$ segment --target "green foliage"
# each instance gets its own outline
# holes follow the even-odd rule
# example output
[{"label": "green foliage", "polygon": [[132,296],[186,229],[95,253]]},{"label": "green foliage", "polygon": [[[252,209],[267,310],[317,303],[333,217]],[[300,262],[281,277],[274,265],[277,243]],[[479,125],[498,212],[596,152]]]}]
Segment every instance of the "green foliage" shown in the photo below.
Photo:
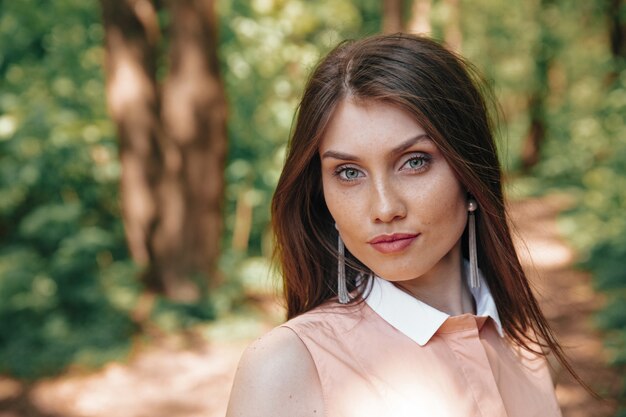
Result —
[{"label": "green foliage", "polygon": [[[623,214],[626,205],[626,103],[626,68],[624,68],[609,89],[597,112],[589,120],[589,130],[593,131],[593,150],[588,169],[580,174],[580,205],[569,214],[564,225],[585,256],[583,265],[594,273],[594,283],[597,288],[607,294],[607,303],[598,316],[598,323],[606,332],[606,344],[612,353],[612,363],[622,370],[626,369],[626,269],[623,264],[626,257],[626,219]],[[626,400],[626,390],[622,395],[622,400]]]},{"label": "green foliage", "polygon": [[139,288],[133,278],[135,271],[126,253],[117,199],[117,184],[119,172],[113,128],[105,113],[103,97],[102,49],[103,33],[97,3],[74,0],[41,3],[33,0],[0,3],[0,372],[27,377],[56,373],[71,363],[97,365],[125,351],[134,329],[127,313]]},{"label": "green foliage", "polygon": [[[376,33],[380,26],[379,5],[377,0],[326,0],[313,2],[304,0],[223,0],[218,4],[221,15],[221,40],[220,51],[230,107],[229,123],[230,153],[226,172],[227,186],[225,221],[228,230],[232,231],[238,221],[236,205],[243,203],[253,206],[253,218],[248,255],[268,254],[270,250],[268,241],[269,202],[279,176],[295,109],[308,74],[319,58],[340,40]],[[230,238],[233,233],[227,233],[225,247],[231,246]]]},{"label": "green foliage", "polygon": [[[626,64],[625,59],[612,56],[609,47],[606,2],[575,3],[564,1],[549,1],[547,11],[554,17],[544,22],[550,25],[551,38],[554,42],[553,63],[548,75],[550,94],[548,101],[548,139],[542,150],[542,160],[535,172],[543,189],[567,189],[576,199],[576,206],[561,218],[561,228],[580,252],[582,267],[592,272],[595,287],[607,294],[607,303],[597,317],[597,322],[604,331],[606,344],[612,353],[612,363],[623,371],[626,367],[626,269],[623,264],[626,257],[626,218],[623,211],[626,206]],[[626,401],[626,391],[620,400]]]},{"label": "green foliage", "polygon": [[[117,190],[120,170],[114,127],[105,112],[103,69],[103,31],[98,3],[73,0],[47,2],[28,1],[0,2],[0,372],[28,378],[57,373],[70,364],[96,365],[125,353],[134,330],[129,315],[140,290],[136,277],[138,272],[129,259],[124,242]],[[194,306],[158,299],[151,319],[163,329],[177,329],[216,317],[216,307],[231,308],[247,287],[259,291],[259,281],[249,276],[260,269],[269,277],[267,258],[248,258],[249,254],[267,253],[268,202],[278,175],[296,101],[308,71],[320,55],[340,39],[378,31],[380,19],[377,0],[335,1],[223,0],[219,6],[222,34],[221,54],[231,107],[230,132],[231,152],[227,174],[228,181],[226,245],[230,244],[236,200],[243,198],[255,208],[249,252],[226,251],[222,263],[237,279],[209,301]],[[165,26],[170,16],[162,9],[158,17]],[[165,74],[165,62],[159,62],[159,78]]]}]

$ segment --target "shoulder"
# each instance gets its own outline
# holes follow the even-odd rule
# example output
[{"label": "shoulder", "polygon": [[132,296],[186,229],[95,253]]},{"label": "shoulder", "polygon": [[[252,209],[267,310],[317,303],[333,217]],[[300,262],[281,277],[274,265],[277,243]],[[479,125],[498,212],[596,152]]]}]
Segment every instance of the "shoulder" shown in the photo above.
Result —
[{"label": "shoulder", "polygon": [[363,312],[365,311],[366,303],[362,302],[346,305],[332,300],[309,311],[289,320],[289,321],[282,325],[292,330],[305,341],[310,338],[314,338],[318,343],[323,336],[332,337],[338,333],[343,334],[356,326],[368,315]]},{"label": "shoulder", "polygon": [[249,346],[242,356],[235,378],[226,417],[268,416],[277,417],[285,416],[294,417],[317,416],[323,415],[323,400],[321,386],[315,365],[311,356],[305,345],[293,331],[285,327],[278,327]]}]

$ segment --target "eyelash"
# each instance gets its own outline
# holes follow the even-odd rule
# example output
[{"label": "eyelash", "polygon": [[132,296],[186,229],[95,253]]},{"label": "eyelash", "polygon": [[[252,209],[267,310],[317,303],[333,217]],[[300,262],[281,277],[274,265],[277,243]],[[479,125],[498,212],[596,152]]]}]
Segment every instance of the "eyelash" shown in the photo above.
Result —
[{"label": "eyelash", "polygon": [[[405,161],[402,165],[402,168],[412,161],[418,161],[422,164],[418,167],[409,169],[415,172],[421,172],[428,168],[431,159],[430,155],[422,153],[414,155]],[[335,169],[333,175],[341,181],[349,183],[356,181],[359,177],[352,179],[345,178],[341,175],[346,172],[351,170],[355,171],[359,173],[362,172],[357,168],[353,167],[349,165],[341,165]]]}]

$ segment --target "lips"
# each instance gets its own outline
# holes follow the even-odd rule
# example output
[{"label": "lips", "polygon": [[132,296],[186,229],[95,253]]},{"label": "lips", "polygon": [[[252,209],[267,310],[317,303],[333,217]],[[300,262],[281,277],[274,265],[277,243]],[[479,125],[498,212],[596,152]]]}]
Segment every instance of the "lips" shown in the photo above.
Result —
[{"label": "lips", "polygon": [[377,236],[368,242],[375,249],[383,254],[387,254],[401,252],[411,244],[420,234],[398,233],[394,234]]}]

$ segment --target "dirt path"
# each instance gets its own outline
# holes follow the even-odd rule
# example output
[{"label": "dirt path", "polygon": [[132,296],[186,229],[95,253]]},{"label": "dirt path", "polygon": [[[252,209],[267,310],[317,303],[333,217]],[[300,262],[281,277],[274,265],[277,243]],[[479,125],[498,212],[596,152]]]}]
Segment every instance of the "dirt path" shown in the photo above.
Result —
[{"label": "dirt path", "polygon": [[573,269],[572,265],[575,261],[575,255],[559,236],[555,219],[558,213],[568,207],[569,199],[565,196],[552,196],[547,198],[518,202],[511,205],[511,218],[521,237],[516,243],[523,265],[536,289],[544,312],[552,324],[576,371],[593,389],[609,400],[603,401],[595,400],[564,370],[559,370],[557,376],[557,396],[562,408],[564,417],[607,417],[615,415],[617,405],[614,399],[619,391],[620,379],[616,372],[607,367],[607,352],[603,349],[601,336],[593,327],[593,314],[600,309],[604,300],[602,296],[593,292],[590,275]]},{"label": "dirt path", "polygon": [[[271,323],[260,321],[251,324],[246,338],[218,338],[219,342],[203,342],[174,338],[165,339],[156,346],[139,350],[127,364],[112,363],[100,371],[89,375],[68,375],[51,380],[41,381],[27,388],[9,379],[0,379],[0,417],[222,417],[238,359],[251,338],[264,332],[271,327]],[[541,295],[541,301],[548,318],[552,321],[576,368],[584,379],[597,390],[610,396],[617,392],[619,377],[604,366],[605,358],[599,335],[592,328],[591,315],[602,304],[602,298],[591,291],[588,275],[570,269],[575,256],[558,236],[555,216],[568,202],[562,198],[552,197],[539,200],[530,200],[512,204],[512,216],[522,238],[518,241],[524,263]],[[557,392],[565,417],[608,417],[614,415],[615,403],[611,401],[601,402],[593,399],[564,372],[559,370]],[[529,261],[531,255],[535,266]]]}]

